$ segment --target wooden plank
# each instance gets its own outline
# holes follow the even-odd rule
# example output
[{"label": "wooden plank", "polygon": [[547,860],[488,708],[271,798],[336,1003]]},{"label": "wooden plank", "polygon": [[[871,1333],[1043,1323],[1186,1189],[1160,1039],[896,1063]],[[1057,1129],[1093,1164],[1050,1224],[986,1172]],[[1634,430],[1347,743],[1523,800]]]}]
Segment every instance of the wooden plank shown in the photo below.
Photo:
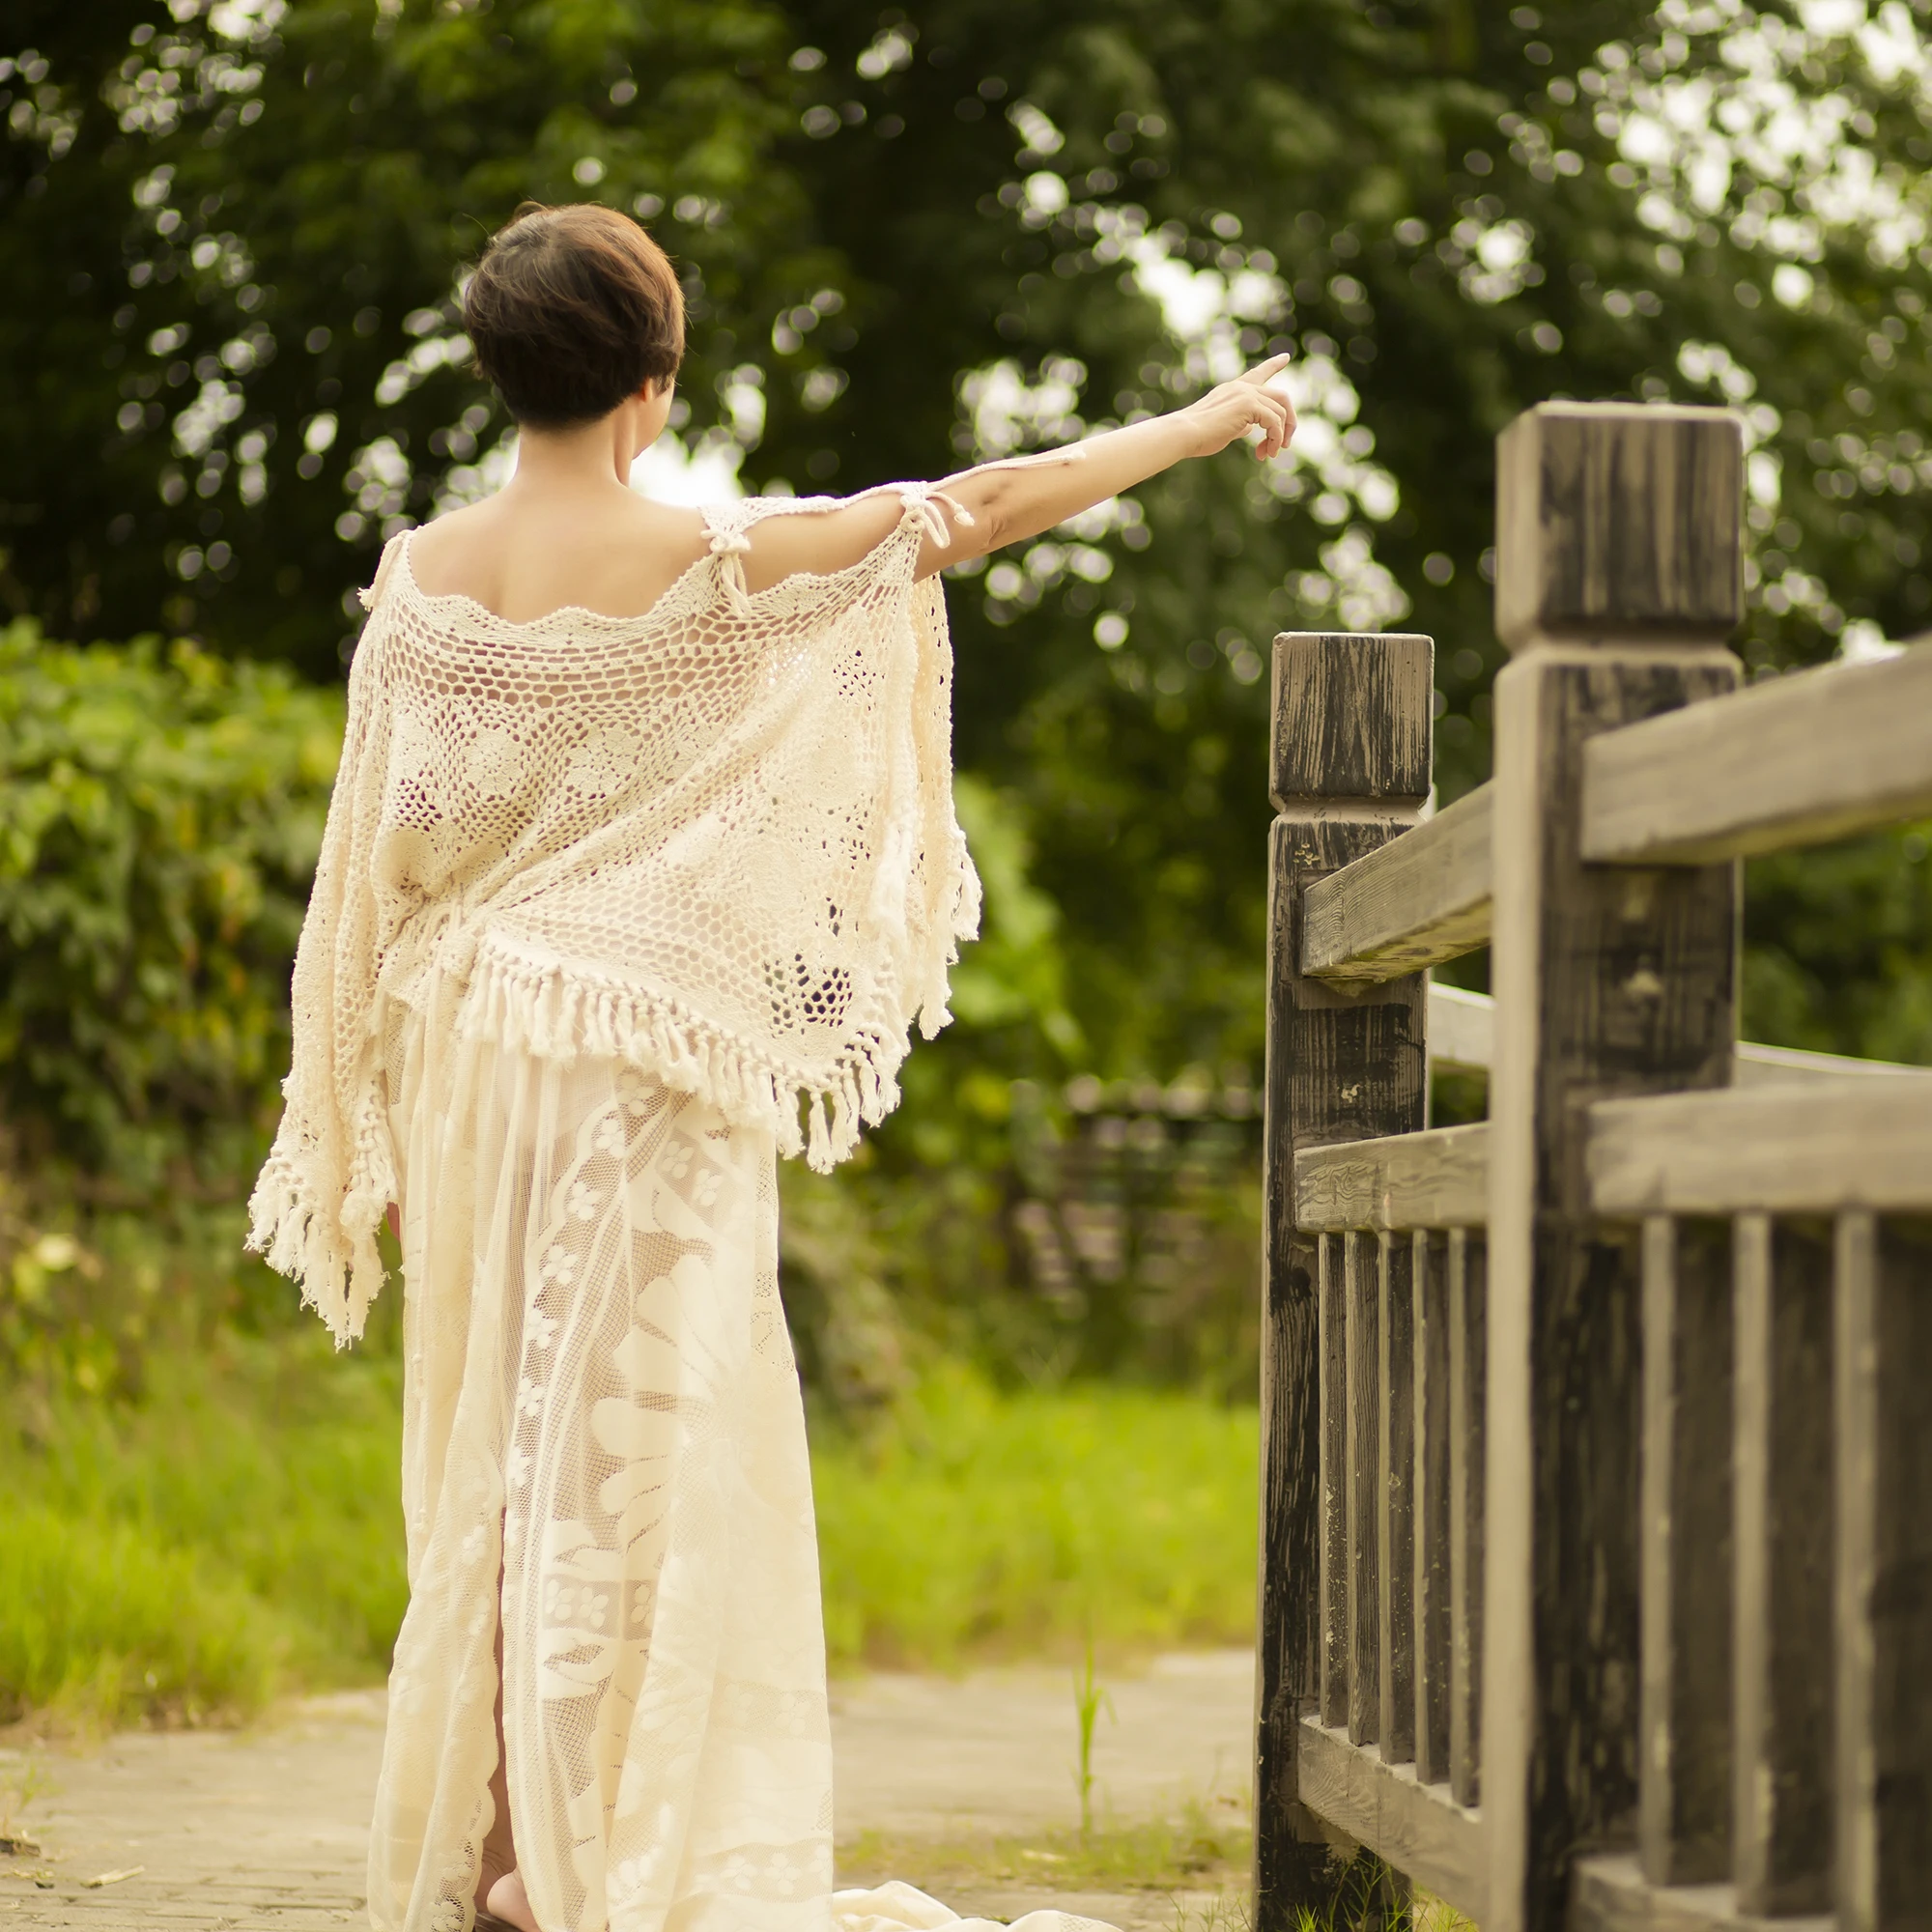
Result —
[{"label": "wooden plank", "polygon": [[1825,1080],[1904,1077],[1923,1082],[1932,1081],[1932,1067],[1777,1047],[1742,1041],[1735,1050],[1732,1078],[1733,1086],[1771,1086]]},{"label": "wooden plank", "polygon": [[1837,1902],[1842,1932],[1886,1932],[1923,1924],[1932,1889],[1932,1718],[1926,1692],[1932,1674],[1932,1437],[1926,1409],[1932,1382],[1932,1227],[1887,1222],[1858,1211],[1839,1218],[1834,1242],[1835,1494],[1836,1550]]},{"label": "wooden plank", "polygon": [[1488,1122],[1463,1125],[1298,1151],[1294,1163],[1294,1212],[1297,1226],[1306,1231],[1357,1229],[1381,1231],[1482,1225],[1488,1214]]},{"label": "wooden plank", "polygon": [[1351,1838],[1468,1917],[1482,1912],[1485,1899],[1486,1862],[1483,1822],[1479,1816],[1453,1802],[1440,1786],[1418,1783],[1411,1767],[1384,1765],[1375,1747],[1354,1747],[1343,1732],[1323,1727],[1311,1719],[1303,1721],[1300,1732],[1300,1779],[1310,1804]]},{"label": "wooden plank", "polygon": [[1932,1206],[1932,1081],[1854,1080],[1599,1102],[1589,1109],[1586,1159],[1591,1203],[1604,1215],[1721,1214],[1757,1208],[1773,1212],[1827,1212],[1850,1206],[1900,1210]]},{"label": "wooden plank", "polygon": [[1323,1912],[1334,1895],[1322,1829],[1296,1798],[1296,1724],[1324,1697],[1321,1594],[1323,1381],[1316,1240],[1293,1227],[1293,1162],[1296,1147],[1399,1133],[1424,1125],[1426,1068],[1423,982],[1418,976],[1350,999],[1299,974],[1301,903],[1306,885],[1367,852],[1416,820],[1429,784],[1432,646],[1422,638],[1286,636],[1275,643],[1272,787],[1282,812],[1271,833],[1264,1149],[1264,1262],[1262,1350],[1263,1474],[1259,1608],[1255,1865],[1257,1932],[1292,1932],[1298,1909]]},{"label": "wooden plank", "polygon": [[1486,1246],[1483,1235],[1457,1229],[1447,1235],[1450,1405],[1450,1595],[1451,1606],[1449,1781],[1454,1799],[1470,1807],[1480,1804],[1483,1634],[1486,1378],[1487,1374]]},{"label": "wooden plank", "polygon": [[1378,1646],[1379,1672],[1378,1744],[1384,1763],[1410,1762],[1414,1756],[1414,1393],[1412,1248],[1408,1237],[1381,1234],[1378,1240]]},{"label": "wooden plank", "polygon": [[[1428,1036],[1432,1065],[1457,1070],[1488,1072],[1493,1060],[1494,1001],[1488,995],[1432,983],[1428,996]],[[1932,1067],[1805,1051],[1740,1041],[1735,1047],[1730,1083],[1735,1086],[1776,1085],[1816,1079],[1902,1076],[1932,1081]]]},{"label": "wooden plank", "polygon": [[1582,745],[1593,736],[1731,689],[1738,667],[1715,642],[1738,611],[1738,426],[1717,412],[1552,406],[1518,420],[1499,445],[1497,618],[1515,657],[1496,679],[1492,982],[1499,1004],[1495,1065],[1492,1075],[1483,1792],[1494,1874],[1483,1932],[1532,1932],[1559,1921],[1575,1851],[1630,1833],[1637,1804],[1640,1271],[1636,1233],[1599,1222],[1583,1188],[1583,1108],[1594,1098],[1723,1084],[1735,1033],[1735,867],[1643,872],[1584,865],[1577,856]]},{"label": "wooden plank", "polygon": [[1700,408],[1547,402],[1518,417],[1497,440],[1497,634],[1514,653],[1550,642],[1656,641],[1669,647],[1728,637],[1743,617],[1742,552],[1739,540],[1743,464],[1742,431],[1736,417]]},{"label": "wooden plank", "polygon": [[1721,699],[1606,735],[1591,744],[1585,755],[1582,851],[1591,861],[1649,865],[1701,864],[1814,844],[1932,812],[1932,650],[1918,648],[1882,662],[1833,665],[1752,685]]},{"label": "wooden plank", "polygon": [[1373,984],[1459,956],[1489,943],[1491,906],[1491,790],[1485,784],[1378,849],[1309,888],[1304,904],[1302,972],[1335,984]]},{"label": "wooden plank", "polygon": [[1451,1607],[1450,1346],[1447,1234],[1419,1232],[1411,1236],[1413,1408],[1413,1501],[1414,1758],[1417,1778],[1425,1784],[1447,1780],[1449,1775]]},{"label": "wooden plank", "polygon": [[1323,1723],[1342,1727],[1347,1722],[1349,1674],[1348,1580],[1347,1317],[1346,1282],[1341,1250],[1344,1236],[1319,1237],[1321,1406],[1320,1410],[1320,1644],[1319,1708]]},{"label": "wooden plank", "polygon": [[1635,1856],[1599,1853],[1578,1860],[1574,1871],[1569,1932],[1838,1932],[1836,1920],[1826,1917],[1766,1918],[1740,1912],[1734,1887],[1723,1883],[1661,1887],[1645,1879]]},{"label": "wooden plank", "polygon": [[1731,1264],[1725,1224],[1682,1222],[1659,1215],[1645,1224],[1643,1251],[1643,1413],[1640,1733],[1638,1841],[1644,1876],[1658,1884],[1710,1883],[1728,1879],[1730,1829],[1731,1467]]},{"label": "wooden plank", "polygon": [[1379,1449],[1378,1436],[1379,1273],[1374,1237],[1346,1233],[1339,1236],[1345,1260],[1347,1328],[1347,1469],[1349,1678],[1348,1734],[1354,1745],[1376,1743],[1379,1734],[1380,1695],[1378,1593]]},{"label": "wooden plank", "polygon": [[1733,1721],[1733,1873],[1742,1911],[1775,1916],[1824,1911],[1829,1905],[1833,1800],[1832,1511],[1833,1500],[1831,1252],[1821,1231],[1755,1214],[1738,1217],[1735,1237],[1735,1557]]},{"label": "wooden plank", "polygon": [[1276,639],[1272,663],[1270,796],[1284,812],[1308,800],[1376,801],[1419,808],[1429,795],[1433,775],[1433,639],[1415,634],[1284,633]]},{"label": "wooden plank", "polygon": [[1494,1003],[1489,995],[1433,983],[1429,986],[1427,1019],[1432,1065],[1457,1070],[1488,1071],[1493,1055]]}]

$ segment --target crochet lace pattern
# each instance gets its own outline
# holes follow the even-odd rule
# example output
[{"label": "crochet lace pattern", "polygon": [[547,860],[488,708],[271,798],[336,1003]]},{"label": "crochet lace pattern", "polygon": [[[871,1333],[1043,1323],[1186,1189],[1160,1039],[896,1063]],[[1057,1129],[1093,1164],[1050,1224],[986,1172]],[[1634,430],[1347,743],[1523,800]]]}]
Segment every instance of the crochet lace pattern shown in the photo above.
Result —
[{"label": "crochet lace pattern", "polygon": [[384,1001],[400,1000],[438,1027],[562,1065],[585,1054],[624,1060],[828,1171],[893,1107],[915,1016],[928,1038],[947,1021],[948,969],[978,926],[979,886],[952,808],[951,647],[938,580],[914,581],[923,531],[948,534],[928,485],[895,484],[905,512],[882,543],[850,567],[747,590],[741,558],[759,519],[837,507],[838,498],[749,498],[706,510],[709,546],[643,616],[615,618],[574,607],[513,623],[461,595],[426,595],[414,582],[406,532],[384,549],[351,674],[344,749],[293,980],[294,1054],[282,1123],[250,1203],[250,1247],[297,1281],[341,1343],[357,1336],[384,1276],[375,1233],[397,1185],[381,1069]]}]

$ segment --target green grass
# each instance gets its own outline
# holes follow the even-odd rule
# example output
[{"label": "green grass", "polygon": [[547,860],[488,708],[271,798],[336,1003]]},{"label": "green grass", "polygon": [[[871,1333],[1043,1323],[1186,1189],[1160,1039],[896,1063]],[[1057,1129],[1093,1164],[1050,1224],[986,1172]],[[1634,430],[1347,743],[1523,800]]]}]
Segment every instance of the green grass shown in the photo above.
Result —
[{"label": "green grass", "polygon": [[1238,1891],[1246,1889],[1252,1839],[1245,1802],[1224,1799],[1191,1804],[1177,1817],[1123,1824],[1052,1828],[1022,1835],[984,1833],[939,1839],[873,1832],[863,1833],[838,1847],[838,1884],[868,1885],[901,1877],[940,1896],[976,1886],[1023,1884],[1043,1890]]},{"label": "green grass", "polygon": [[[319,1333],[310,1341],[225,1342],[212,1354],[168,1353],[150,1360],[145,1396],[133,1406],[76,1398],[41,1408],[17,1434],[0,1433],[0,1722],[36,1711],[87,1725],[244,1717],[281,1691],[380,1680],[406,1599],[398,1499],[397,1366],[382,1356],[334,1357]],[[1099,1387],[1001,1395],[960,1370],[939,1375],[863,1435],[819,1429],[814,1443],[829,1646],[834,1662],[952,1667],[986,1655],[1078,1654],[1090,1637],[1107,1652],[1247,1638],[1252,1620],[1256,1415],[1191,1396]],[[0,1393],[16,1417],[32,1406]]]},{"label": "green grass", "polygon": [[1090,1635],[1109,1650],[1247,1641],[1253,1630],[1258,1415],[1185,1394],[1094,1384],[1001,1396],[962,1371],[934,1377],[869,1439],[821,1438],[813,1453],[829,1652],[836,1667],[867,1662],[948,1666],[982,1654],[1077,1655]]},{"label": "green grass", "polygon": [[145,1400],[133,1406],[75,1399],[53,1404],[0,1453],[0,1719],[37,1710],[84,1724],[246,1716],[279,1691],[379,1678],[406,1600],[397,1504],[398,1440],[390,1364],[335,1360],[326,1347],[227,1343],[213,1359],[181,1353],[153,1361]]}]

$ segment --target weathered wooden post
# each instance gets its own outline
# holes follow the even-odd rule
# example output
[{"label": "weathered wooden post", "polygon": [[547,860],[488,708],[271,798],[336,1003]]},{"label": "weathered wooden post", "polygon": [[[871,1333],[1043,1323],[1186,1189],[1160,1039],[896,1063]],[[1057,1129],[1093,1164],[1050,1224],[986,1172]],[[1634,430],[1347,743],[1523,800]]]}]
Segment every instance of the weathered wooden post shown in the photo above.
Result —
[{"label": "weathered wooden post", "polygon": [[1578,859],[1581,750],[1592,734],[1730,690],[1738,668],[1722,642],[1741,617],[1742,439],[1732,417],[1706,410],[1552,404],[1519,417],[1499,443],[1497,627],[1514,659],[1496,680],[1492,980],[1498,1011],[1492,1119],[1482,1808],[1489,1835],[1491,1896],[1483,1932],[1550,1932],[1562,1922],[1569,1860],[1578,1847],[1634,1839],[1638,1796],[1639,1230],[1591,1220],[1582,1167],[1583,1106],[1605,1096],[1724,1084],[1734,1033],[1737,889],[1733,864],[1657,870],[1589,867]]},{"label": "weathered wooden post", "polygon": [[[1356,1416],[1364,1440],[1319,1439],[1320,1376],[1389,1375],[1380,1313],[1400,1303],[1405,1322],[1394,1359],[1406,1372],[1406,1281],[1394,1282],[1373,1236],[1301,1237],[1293,1226],[1292,1173],[1295,1148],[1412,1131],[1425,1123],[1425,986],[1421,974],[1353,992],[1337,990],[1300,973],[1300,900],[1304,887],[1416,824],[1431,784],[1433,641],[1419,636],[1285,634],[1274,644],[1271,793],[1280,813],[1271,831],[1265,1154],[1265,1266],[1263,1345],[1263,1457],[1255,1908],[1259,1932],[1289,1932],[1297,1903],[1317,1903],[1329,1887],[1330,1848],[1297,1804],[1297,1724],[1312,1710],[1364,1737],[1377,1736],[1383,1700],[1363,1694],[1346,1711],[1346,1645],[1371,1660],[1353,1681],[1375,1686],[1374,1653],[1380,1635],[1376,1570],[1382,1502],[1374,1486],[1378,1390],[1368,1384],[1346,1399],[1337,1379],[1329,1417]],[[1344,1592],[1339,1570],[1352,1564],[1357,1588]]]}]

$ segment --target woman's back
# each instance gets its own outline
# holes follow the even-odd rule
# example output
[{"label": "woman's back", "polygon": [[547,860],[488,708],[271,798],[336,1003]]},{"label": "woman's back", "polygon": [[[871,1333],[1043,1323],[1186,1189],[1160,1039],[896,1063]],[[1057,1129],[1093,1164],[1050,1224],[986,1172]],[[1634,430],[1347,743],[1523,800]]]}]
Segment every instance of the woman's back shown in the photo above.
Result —
[{"label": "woman's back", "polygon": [[604,487],[536,488],[508,492],[436,520],[412,535],[410,561],[417,583],[426,596],[463,595],[506,621],[523,624],[571,606],[616,617],[642,615],[707,550],[702,517],[696,510],[654,503],[614,483]]},{"label": "woman's back", "polygon": [[[410,559],[417,585],[427,597],[463,595],[507,622],[526,623],[571,607],[613,617],[643,616],[707,552],[710,536],[700,511],[654,502],[635,493],[623,480],[632,436],[613,441],[607,463],[586,459],[582,438],[526,438],[513,481],[496,497],[436,520],[411,535]],[[814,514],[769,519],[752,526],[741,565],[746,589],[753,594],[797,572],[831,573],[858,561],[895,529],[902,507],[896,493],[890,492],[828,505]],[[925,577],[947,558],[929,542],[915,574]]]}]

